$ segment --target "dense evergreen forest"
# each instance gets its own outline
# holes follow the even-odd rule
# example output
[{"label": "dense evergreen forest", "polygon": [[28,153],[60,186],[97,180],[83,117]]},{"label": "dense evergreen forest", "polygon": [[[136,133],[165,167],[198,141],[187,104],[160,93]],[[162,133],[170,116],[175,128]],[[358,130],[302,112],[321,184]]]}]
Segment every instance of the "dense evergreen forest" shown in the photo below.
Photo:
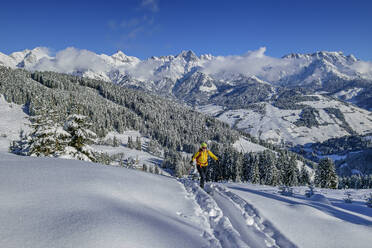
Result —
[{"label": "dense evergreen forest", "polygon": [[138,91],[121,87],[107,82],[50,72],[36,72],[32,73],[24,70],[16,70],[0,67],[0,91],[7,101],[25,105],[29,114],[34,115],[36,109],[42,105],[46,105],[63,114],[67,114],[73,106],[78,105],[80,113],[89,117],[93,124],[92,128],[99,137],[104,137],[110,130],[115,130],[120,133],[126,130],[138,130],[143,134],[157,141],[161,146],[177,151],[194,152],[201,141],[209,140],[224,144],[232,144],[240,137],[238,132],[230,129],[227,124],[221,122],[211,117],[206,116],[184,107],[175,102],[167,100]]}]

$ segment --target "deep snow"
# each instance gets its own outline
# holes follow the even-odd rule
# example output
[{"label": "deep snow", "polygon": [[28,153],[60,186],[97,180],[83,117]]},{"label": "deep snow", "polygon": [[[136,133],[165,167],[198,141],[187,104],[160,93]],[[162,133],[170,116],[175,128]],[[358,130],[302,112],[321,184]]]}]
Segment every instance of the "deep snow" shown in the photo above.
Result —
[{"label": "deep snow", "polygon": [[176,247],[210,247],[214,248],[257,247],[368,247],[372,241],[372,208],[366,207],[364,199],[372,190],[349,190],[353,199],[352,204],[343,202],[345,191],[318,189],[315,195],[310,198],[303,196],[307,187],[295,187],[293,196],[280,195],[277,188],[243,183],[207,183],[206,189],[210,194],[201,189],[196,182],[186,178],[178,180],[174,178],[113,166],[105,166],[88,162],[49,158],[25,157],[0,152],[0,248],[25,247]]},{"label": "deep snow", "polygon": [[293,196],[284,196],[278,193],[277,189],[272,187],[259,185],[228,183],[223,185],[230,191],[245,200],[248,203],[253,205],[258,213],[263,219],[268,220],[286,237],[299,247],[346,247],[370,247],[372,240],[372,208],[368,208],[365,204],[364,199],[372,190],[349,190],[355,199],[353,203],[345,203],[343,199],[345,191],[341,190],[317,189],[318,193],[309,198],[304,196],[306,187],[296,187]]},{"label": "deep snow", "polygon": [[45,158],[21,157],[9,154],[0,153],[0,248],[19,247],[133,247],[209,247],[209,241],[203,235],[205,231],[203,219],[196,215],[198,205],[188,197],[182,185],[176,179],[117,167],[107,167],[91,163],[73,160]]}]

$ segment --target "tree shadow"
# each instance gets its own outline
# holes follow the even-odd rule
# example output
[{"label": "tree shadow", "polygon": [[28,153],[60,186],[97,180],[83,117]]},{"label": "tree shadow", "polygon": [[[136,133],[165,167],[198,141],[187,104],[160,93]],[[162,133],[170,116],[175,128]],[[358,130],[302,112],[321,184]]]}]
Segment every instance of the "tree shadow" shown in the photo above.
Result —
[{"label": "tree shadow", "polygon": [[342,211],[331,206],[326,204],[314,201],[315,202],[304,203],[298,202],[279,196],[263,192],[240,187],[236,186],[230,186],[229,188],[236,190],[243,191],[258,195],[275,200],[284,202],[294,206],[295,205],[304,205],[312,207],[325,213],[329,215],[333,216],[342,220],[348,222],[355,224],[367,226],[372,226],[372,221],[367,220],[356,215]]},{"label": "tree shadow", "polygon": [[365,203],[366,202],[355,200],[354,199],[352,203],[346,203],[342,200],[338,199],[330,198],[328,199],[333,203],[331,204],[337,207],[345,210],[359,213],[359,214],[367,216],[372,218],[372,209],[367,207]]}]

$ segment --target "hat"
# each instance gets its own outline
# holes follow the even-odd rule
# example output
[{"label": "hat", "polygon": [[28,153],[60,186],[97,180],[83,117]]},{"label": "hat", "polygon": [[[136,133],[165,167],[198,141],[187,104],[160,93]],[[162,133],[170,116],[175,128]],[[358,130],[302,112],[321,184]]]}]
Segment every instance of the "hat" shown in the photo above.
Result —
[{"label": "hat", "polygon": [[202,144],[201,142],[201,148],[206,147],[207,147],[207,145],[204,141]]}]

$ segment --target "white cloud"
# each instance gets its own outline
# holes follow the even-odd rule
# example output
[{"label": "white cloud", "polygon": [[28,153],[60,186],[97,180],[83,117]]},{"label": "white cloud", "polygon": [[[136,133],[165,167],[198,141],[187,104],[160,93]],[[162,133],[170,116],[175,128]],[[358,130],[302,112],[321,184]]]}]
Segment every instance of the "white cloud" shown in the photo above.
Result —
[{"label": "white cloud", "polygon": [[35,70],[48,70],[60,72],[65,73],[71,73],[76,70],[87,70],[89,69],[97,71],[104,71],[108,69],[108,66],[103,59],[96,54],[90,51],[86,50],[79,50],[73,47],[69,47],[61,51],[59,51],[53,59],[49,59],[45,58],[40,60],[33,68]]},{"label": "white cloud", "polygon": [[258,76],[262,79],[268,81],[275,81],[279,79],[281,75],[281,71],[287,71],[292,72],[296,71],[299,67],[299,61],[291,60],[291,61],[283,59],[276,58],[265,55],[266,47],[262,47],[254,51],[250,51],[243,55],[219,56],[203,65],[204,68],[203,71],[208,74],[221,74],[227,73],[228,75],[235,74],[241,74],[247,76]]},{"label": "white cloud", "polygon": [[362,61],[357,61],[350,67],[355,70],[359,73],[368,76],[372,76],[372,62]]}]

